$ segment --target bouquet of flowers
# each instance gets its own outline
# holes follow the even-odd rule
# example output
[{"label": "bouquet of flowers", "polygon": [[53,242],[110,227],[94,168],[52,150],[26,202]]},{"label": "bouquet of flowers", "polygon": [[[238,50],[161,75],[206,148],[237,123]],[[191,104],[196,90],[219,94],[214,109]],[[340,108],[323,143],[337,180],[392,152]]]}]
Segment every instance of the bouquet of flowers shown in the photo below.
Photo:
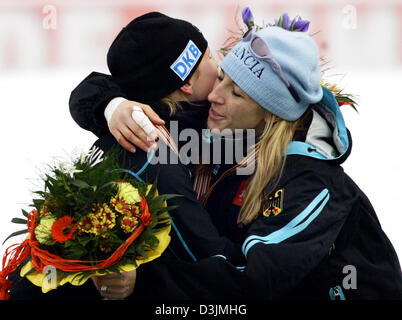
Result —
[{"label": "bouquet of flowers", "polygon": [[12,233],[6,240],[13,236],[29,233],[27,237],[22,243],[12,245],[6,249],[0,274],[0,299],[9,299],[8,291],[12,284],[6,277],[19,268],[20,275],[30,280],[34,284],[41,287],[43,293],[69,282],[74,285],[81,285],[92,276],[132,270],[144,263],[159,257],[169,244],[170,221],[167,212],[175,207],[167,207],[166,200],[176,195],[158,195],[156,181],[151,185],[133,178],[128,170],[118,169],[118,153],[113,150],[102,156],[103,151],[92,149],[89,153],[83,154],[70,162],[60,163],[50,167],[50,171],[43,176],[45,191],[34,191],[38,198],[33,200],[31,213],[21,210],[25,218],[14,218],[12,222],[26,225],[26,229]]}]

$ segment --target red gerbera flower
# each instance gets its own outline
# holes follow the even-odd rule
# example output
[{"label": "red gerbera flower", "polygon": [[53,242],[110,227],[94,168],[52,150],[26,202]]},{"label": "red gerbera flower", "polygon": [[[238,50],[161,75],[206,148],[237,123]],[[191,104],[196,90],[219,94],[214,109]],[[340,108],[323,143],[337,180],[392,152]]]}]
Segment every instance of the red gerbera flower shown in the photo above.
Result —
[{"label": "red gerbera flower", "polygon": [[69,216],[65,216],[58,219],[54,222],[51,230],[52,236],[53,239],[57,242],[62,243],[70,239],[73,239],[73,235],[77,227],[77,225],[73,225],[73,218]]},{"label": "red gerbera flower", "polygon": [[143,196],[142,198],[139,206],[142,213],[140,218],[142,223],[144,226],[148,226],[152,223],[151,218],[151,214],[149,210],[148,204],[145,198]]}]

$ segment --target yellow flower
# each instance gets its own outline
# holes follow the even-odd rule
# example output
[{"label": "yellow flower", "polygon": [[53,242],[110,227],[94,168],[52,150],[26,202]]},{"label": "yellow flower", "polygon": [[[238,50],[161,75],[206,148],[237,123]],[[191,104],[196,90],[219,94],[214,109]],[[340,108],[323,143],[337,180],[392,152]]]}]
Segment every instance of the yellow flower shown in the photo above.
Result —
[{"label": "yellow flower", "polygon": [[49,209],[46,205],[42,205],[41,209],[40,210],[40,217],[42,217],[50,213]]},{"label": "yellow flower", "polygon": [[82,232],[91,233],[97,235],[101,234],[101,236],[106,236],[105,232],[111,229],[115,226],[116,218],[115,213],[109,208],[107,204],[103,203],[102,205],[95,205],[93,209],[95,212],[91,213],[79,222],[78,226],[78,230]]},{"label": "yellow flower", "polygon": [[118,196],[112,197],[112,198],[110,202],[116,211],[121,214],[127,216],[138,216],[139,214],[139,208],[138,206],[129,204],[123,199]]},{"label": "yellow flower", "polygon": [[118,184],[118,196],[130,204],[134,204],[137,203],[141,201],[141,197],[137,189],[129,183],[125,182],[121,182],[119,183]]},{"label": "yellow flower", "polygon": [[52,235],[51,231],[53,224],[57,219],[51,214],[47,214],[41,218],[39,225],[35,228],[35,234],[36,238],[39,242],[39,243],[47,245],[51,245],[55,243],[53,239],[52,240]]},{"label": "yellow flower", "polygon": [[125,233],[132,233],[137,225],[138,223],[138,218],[125,216],[121,221],[121,227]]},{"label": "yellow flower", "polygon": [[90,216],[94,214],[90,214],[90,215],[81,220],[78,224],[78,230],[81,232],[91,233],[95,233],[94,224],[93,226],[93,221]]},{"label": "yellow flower", "polygon": [[103,203],[101,207],[98,210],[96,214],[97,219],[99,223],[102,227],[106,227],[108,229],[112,229],[115,225],[115,213],[111,210],[107,204]]},{"label": "yellow flower", "polygon": [[321,80],[321,85],[325,87],[329,90],[335,95],[339,94],[342,90],[338,88],[335,84],[331,85],[327,83],[324,82],[324,80]]}]

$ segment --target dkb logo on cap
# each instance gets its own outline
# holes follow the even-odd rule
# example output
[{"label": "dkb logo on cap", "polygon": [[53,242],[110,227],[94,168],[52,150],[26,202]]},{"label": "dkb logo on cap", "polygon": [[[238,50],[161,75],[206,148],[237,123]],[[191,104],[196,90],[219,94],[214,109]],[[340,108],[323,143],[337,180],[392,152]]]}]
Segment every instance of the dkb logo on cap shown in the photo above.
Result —
[{"label": "dkb logo on cap", "polygon": [[192,70],[201,55],[201,52],[195,44],[190,40],[184,50],[176,60],[170,67],[184,82],[185,79]]}]

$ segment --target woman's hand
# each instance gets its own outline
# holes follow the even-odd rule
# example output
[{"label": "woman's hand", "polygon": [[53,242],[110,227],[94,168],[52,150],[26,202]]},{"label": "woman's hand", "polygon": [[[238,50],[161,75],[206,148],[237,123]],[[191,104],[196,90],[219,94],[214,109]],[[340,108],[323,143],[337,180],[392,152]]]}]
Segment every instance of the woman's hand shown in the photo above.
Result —
[{"label": "woman's hand", "polygon": [[111,300],[119,300],[124,299],[130,295],[131,295],[134,289],[136,280],[136,269],[128,272],[122,272],[121,274],[115,273],[104,276],[96,276],[91,278],[93,281],[97,289],[104,298]]},{"label": "woman's hand", "polygon": [[[149,120],[156,124],[161,125],[165,123],[152,109],[149,105],[143,104],[128,100],[125,100],[120,103],[114,111],[108,123],[109,129],[112,134],[120,145],[127,150],[131,152],[135,152],[137,147],[147,152],[152,148],[156,148],[156,141],[157,135],[153,127],[149,122]],[[144,116],[148,117],[143,120],[143,124],[135,122],[140,118]],[[146,130],[144,130],[144,124],[148,124]]]}]

